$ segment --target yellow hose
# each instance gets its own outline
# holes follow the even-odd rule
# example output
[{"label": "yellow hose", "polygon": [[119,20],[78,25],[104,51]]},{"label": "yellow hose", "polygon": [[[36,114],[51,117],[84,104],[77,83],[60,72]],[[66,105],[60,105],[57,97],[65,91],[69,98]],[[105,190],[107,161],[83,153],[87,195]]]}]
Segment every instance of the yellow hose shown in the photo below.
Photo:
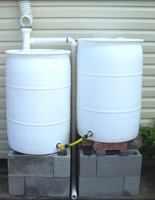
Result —
[{"label": "yellow hose", "polygon": [[71,147],[81,142],[89,137],[92,137],[93,135],[94,134],[90,131],[86,134],[88,135],[85,135],[78,140],[74,142],[69,144],[64,144],[66,145],[58,143],[56,146],[58,148],[63,152],[65,148]]},{"label": "yellow hose", "polygon": [[73,146],[81,142],[82,140],[83,142],[83,138],[80,138],[80,139],[74,142],[75,143],[70,143],[70,146]]}]

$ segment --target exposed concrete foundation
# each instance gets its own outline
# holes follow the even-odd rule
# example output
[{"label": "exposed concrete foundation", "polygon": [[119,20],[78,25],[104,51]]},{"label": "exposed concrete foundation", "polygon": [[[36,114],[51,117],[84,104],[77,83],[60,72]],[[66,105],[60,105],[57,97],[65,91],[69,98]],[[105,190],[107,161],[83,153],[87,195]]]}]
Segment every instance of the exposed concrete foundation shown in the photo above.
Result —
[{"label": "exposed concrete foundation", "polygon": [[20,195],[42,197],[40,196],[59,197],[69,197],[70,193],[70,149],[67,149],[67,156],[61,156],[57,154],[43,155],[38,156],[28,155],[17,153],[12,150],[9,152],[8,159],[8,175],[9,195]]}]

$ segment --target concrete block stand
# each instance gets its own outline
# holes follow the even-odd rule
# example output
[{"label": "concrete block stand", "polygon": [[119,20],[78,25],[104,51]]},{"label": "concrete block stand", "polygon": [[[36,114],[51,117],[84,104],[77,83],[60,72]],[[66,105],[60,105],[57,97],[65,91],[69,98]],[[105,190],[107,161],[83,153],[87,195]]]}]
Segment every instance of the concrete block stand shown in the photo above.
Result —
[{"label": "concrete block stand", "polygon": [[118,152],[118,154],[105,155],[99,154],[96,155],[95,151],[90,149],[89,155],[86,155],[83,149],[79,149],[79,197],[94,197],[99,198],[110,197],[131,196],[135,196],[139,194],[139,187],[140,181],[141,167],[142,157],[138,150],[130,149],[128,156],[121,156]]},{"label": "concrete block stand", "polygon": [[58,155],[57,153],[48,155],[41,155],[37,156],[21,154],[11,150],[8,155],[8,172],[9,192],[10,195],[18,195],[42,197],[48,196],[53,197],[69,197],[70,193],[70,159],[71,161],[70,154],[70,149],[67,149],[67,155],[63,156]]}]

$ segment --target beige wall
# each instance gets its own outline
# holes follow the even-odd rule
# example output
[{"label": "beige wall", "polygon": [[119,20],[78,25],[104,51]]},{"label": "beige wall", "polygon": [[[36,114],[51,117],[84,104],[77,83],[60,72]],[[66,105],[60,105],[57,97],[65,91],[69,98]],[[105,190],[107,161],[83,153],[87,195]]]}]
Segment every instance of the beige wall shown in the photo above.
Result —
[{"label": "beige wall", "polygon": [[[37,37],[54,37],[69,36],[74,38],[83,37],[120,37],[139,38],[143,38],[145,41],[143,45],[144,55],[144,65],[143,88],[141,123],[144,125],[151,125],[151,118],[155,118],[155,1],[110,1],[54,1],[49,1],[37,0],[32,2],[32,8],[34,16],[34,19],[32,36]],[[21,48],[22,42],[22,36],[20,30],[18,5],[17,1],[6,1],[0,1],[0,157],[5,157],[8,150],[6,126],[5,93],[5,50],[12,49],[17,49]],[[69,48],[69,45],[59,45],[57,46],[52,46],[52,48]],[[50,45],[45,46],[32,46],[38,48],[50,48]]]}]

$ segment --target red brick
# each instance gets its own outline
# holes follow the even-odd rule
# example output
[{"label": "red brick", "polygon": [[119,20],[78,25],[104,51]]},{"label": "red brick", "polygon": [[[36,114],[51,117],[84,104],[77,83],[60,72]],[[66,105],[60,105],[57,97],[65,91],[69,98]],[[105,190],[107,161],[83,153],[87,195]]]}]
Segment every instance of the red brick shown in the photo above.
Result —
[{"label": "red brick", "polygon": [[123,150],[128,148],[128,142],[116,143],[106,143],[94,142],[93,147],[93,148],[95,151],[102,150]]}]

